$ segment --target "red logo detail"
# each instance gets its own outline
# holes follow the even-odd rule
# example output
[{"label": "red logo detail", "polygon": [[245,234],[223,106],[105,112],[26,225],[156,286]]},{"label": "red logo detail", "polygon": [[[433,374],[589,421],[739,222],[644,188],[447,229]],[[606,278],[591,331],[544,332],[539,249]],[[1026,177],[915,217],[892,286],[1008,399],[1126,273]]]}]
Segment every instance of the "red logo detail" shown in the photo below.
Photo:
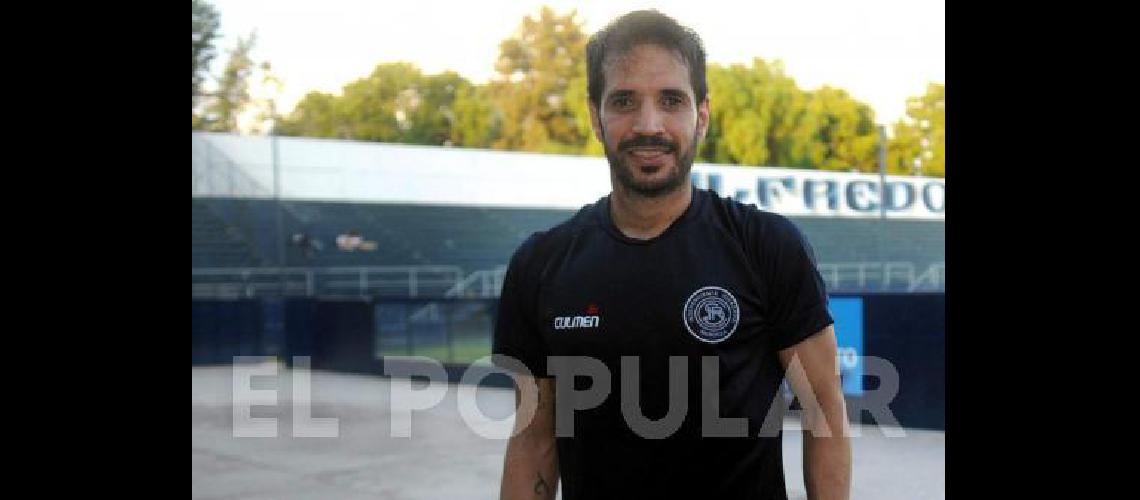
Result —
[{"label": "red logo detail", "polygon": [[597,315],[599,310],[597,305],[593,304],[591,304],[587,307],[586,311],[586,315]]}]

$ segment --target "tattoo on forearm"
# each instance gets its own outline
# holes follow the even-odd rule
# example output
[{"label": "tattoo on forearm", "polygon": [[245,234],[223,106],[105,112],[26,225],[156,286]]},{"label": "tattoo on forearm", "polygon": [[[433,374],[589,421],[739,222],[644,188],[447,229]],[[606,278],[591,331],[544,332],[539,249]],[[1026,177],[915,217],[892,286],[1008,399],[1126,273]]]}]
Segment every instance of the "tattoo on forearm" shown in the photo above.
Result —
[{"label": "tattoo on forearm", "polygon": [[541,473],[538,473],[538,479],[535,484],[534,490],[535,494],[541,497],[545,498],[548,494],[549,487],[544,479],[541,475]]}]

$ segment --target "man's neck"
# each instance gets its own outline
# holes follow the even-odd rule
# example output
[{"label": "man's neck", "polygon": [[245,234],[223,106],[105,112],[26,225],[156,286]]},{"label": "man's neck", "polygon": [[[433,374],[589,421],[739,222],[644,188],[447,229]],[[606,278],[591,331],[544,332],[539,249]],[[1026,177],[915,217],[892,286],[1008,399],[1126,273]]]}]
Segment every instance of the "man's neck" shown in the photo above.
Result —
[{"label": "man's neck", "polygon": [[690,182],[685,182],[681,187],[669,193],[656,197],[644,197],[615,185],[610,197],[610,216],[616,228],[627,237],[644,240],[655,238],[665,231],[669,226],[685,212],[692,200],[692,187]]}]

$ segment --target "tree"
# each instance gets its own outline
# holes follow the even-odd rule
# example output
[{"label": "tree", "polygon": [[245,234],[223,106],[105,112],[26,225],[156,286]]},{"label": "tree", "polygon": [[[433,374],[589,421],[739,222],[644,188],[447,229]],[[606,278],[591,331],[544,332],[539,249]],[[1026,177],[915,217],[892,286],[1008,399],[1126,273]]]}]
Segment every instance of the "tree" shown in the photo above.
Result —
[{"label": "tree", "polygon": [[894,137],[889,141],[888,158],[888,170],[894,173],[907,174],[917,174],[941,177],[945,175],[945,84],[929,83],[925,95],[907,98],[907,119],[900,120],[894,124]]},{"label": "tree", "polygon": [[878,163],[878,134],[873,111],[869,106],[853,99],[844,90],[824,85],[819,90],[809,93],[805,109],[792,133],[791,156],[817,169],[847,171],[876,172]]},{"label": "tree", "polygon": [[192,109],[193,121],[198,122],[195,114],[201,94],[201,87],[209,73],[209,66],[215,55],[214,42],[219,35],[218,31],[220,24],[219,14],[211,5],[202,0],[192,0]]},{"label": "tree", "polygon": [[340,121],[336,114],[336,103],[337,97],[331,94],[313,91],[306,94],[296,105],[290,114],[279,122],[277,133],[281,135],[296,136],[334,138],[341,137],[338,133],[338,128]]},{"label": "tree", "polygon": [[892,125],[892,137],[888,140],[887,161],[887,173],[897,175],[914,175],[921,172],[921,164],[917,161],[921,156],[921,135],[918,129],[910,124],[904,119],[900,119]]},{"label": "tree", "polygon": [[501,119],[497,116],[491,98],[490,87],[485,85],[465,85],[457,93],[453,108],[455,118],[452,124],[450,135],[450,140],[453,145],[480,148],[490,148],[500,134]]},{"label": "tree", "polygon": [[733,163],[749,165],[765,165],[769,158],[769,146],[767,138],[773,117],[774,110],[770,103],[770,89],[771,77],[764,62],[756,58],[751,68],[738,64],[722,67],[714,64],[708,66],[707,75],[709,86],[710,112],[710,126],[701,156],[704,160],[719,163]]},{"label": "tree", "polygon": [[590,103],[588,99],[588,93],[587,76],[584,72],[571,80],[566,92],[566,101],[570,108],[579,135],[584,138],[585,143],[577,153],[595,156],[604,156],[604,145],[594,137],[590,114]]},{"label": "tree", "polygon": [[251,52],[256,42],[256,33],[251,33],[247,38],[238,38],[235,48],[229,51],[230,57],[218,82],[217,89],[209,93],[204,113],[194,127],[217,132],[237,132],[239,115],[251,101],[249,81],[257,66],[251,57]]},{"label": "tree", "polygon": [[[603,144],[592,138],[584,54],[587,39],[575,11],[561,16],[544,6],[536,17],[526,16],[513,35],[502,42],[496,65],[498,76],[486,85],[474,85],[452,71],[426,76],[412,63],[382,63],[367,77],[346,84],[340,95],[315,92],[306,95],[289,115],[277,123],[281,134],[377,141],[503,149],[553,153],[603,155]],[[872,109],[843,90],[826,86],[810,92],[800,89],[779,60],[771,63],[755,57],[750,65],[707,66],[711,112],[708,133],[697,154],[705,162],[869,172],[877,172],[879,136]],[[941,93],[933,86],[927,96],[912,99],[908,112],[913,122],[895,124],[895,138],[888,143],[888,172],[911,173],[905,166],[922,157],[924,172],[942,171],[944,116]]]},{"label": "tree", "polygon": [[843,90],[826,86],[814,92],[806,92],[798,88],[794,80],[786,74],[782,62],[769,63],[760,58],[754,58],[750,66],[735,64],[726,67],[710,64],[707,71],[710,93],[710,126],[699,156],[707,162],[838,170],[874,171],[877,166],[876,147],[878,139],[872,108],[853,99]]},{"label": "tree", "polygon": [[769,155],[769,165],[799,168],[816,168],[807,157],[796,153],[803,150],[795,144],[795,132],[805,114],[810,97],[808,93],[798,88],[794,80],[786,74],[782,62],[778,60],[769,65],[763,65],[761,60],[753,64],[761,67],[765,73],[767,82],[764,101],[772,110],[769,128],[766,138]]},{"label": "tree", "polygon": [[405,115],[403,142],[418,144],[443,145],[451,144],[452,130],[457,117],[454,106],[458,96],[472,85],[455,71],[446,71],[438,74],[424,76],[419,84],[403,94],[408,102],[400,101],[396,112]]},{"label": "tree", "polygon": [[921,171],[924,175],[945,176],[945,84],[930,83],[924,96],[908,99],[908,116],[914,119],[922,139],[921,144]]},{"label": "tree", "polygon": [[542,7],[537,19],[526,16],[514,35],[500,44],[500,54],[495,67],[500,76],[490,84],[490,95],[499,113],[498,121],[500,133],[492,145],[499,149],[505,149],[562,153],[576,153],[583,149],[589,135],[583,134],[567,95],[572,82],[585,74],[584,52],[587,39],[574,11],[560,16],[548,7]]},{"label": "tree", "polygon": [[455,122],[461,118],[455,108],[457,96],[470,94],[471,84],[455,72],[448,71],[435,75],[424,75],[414,64],[403,62],[379,64],[368,77],[362,78],[345,85],[340,96],[314,92],[305,96],[289,116],[282,120],[279,129],[281,134],[432,145],[445,145],[459,136],[453,129]]},{"label": "tree", "polygon": [[256,92],[251,94],[251,98],[241,116],[239,128],[242,132],[256,134],[272,133],[280,118],[277,106],[277,98],[281,94],[283,83],[273,72],[270,62],[266,61],[257,65],[253,75],[249,78],[258,84]]}]

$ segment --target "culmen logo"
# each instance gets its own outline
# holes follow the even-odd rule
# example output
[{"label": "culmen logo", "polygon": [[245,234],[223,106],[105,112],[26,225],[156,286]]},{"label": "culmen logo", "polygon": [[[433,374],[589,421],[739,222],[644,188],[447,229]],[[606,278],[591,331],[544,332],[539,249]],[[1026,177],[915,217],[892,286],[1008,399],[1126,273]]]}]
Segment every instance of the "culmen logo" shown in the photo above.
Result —
[{"label": "culmen logo", "polygon": [[595,304],[590,304],[586,311],[587,316],[574,316],[556,317],[554,320],[554,328],[557,330],[581,328],[596,328],[600,322],[600,318],[598,315],[598,308]]},{"label": "culmen logo", "polygon": [[708,343],[718,343],[727,339],[733,334],[739,323],[740,316],[738,303],[731,293],[721,287],[707,286],[699,289],[690,295],[683,308],[682,319],[687,330],[698,340]]}]

